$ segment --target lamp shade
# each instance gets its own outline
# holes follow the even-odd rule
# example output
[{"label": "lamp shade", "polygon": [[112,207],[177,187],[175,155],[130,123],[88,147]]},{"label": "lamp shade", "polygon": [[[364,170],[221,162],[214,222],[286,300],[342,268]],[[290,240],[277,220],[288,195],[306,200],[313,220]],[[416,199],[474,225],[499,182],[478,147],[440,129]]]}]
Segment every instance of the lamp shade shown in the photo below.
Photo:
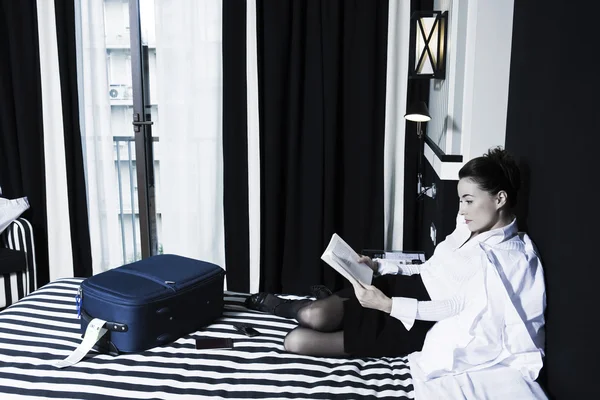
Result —
[{"label": "lamp shade", "polygon": [[406,113],[404,117],[407,120],[417,122],[426,122],[431,120],[427,106],[422,100],[421,102],[414,103],[409,106]]},{"label": "lamp shade", "polygon": [[432,79],[445,79],[446,65],[447,27],[448,11],[417,11],[411,15],[410,22],[409,70],[409,78]]}]

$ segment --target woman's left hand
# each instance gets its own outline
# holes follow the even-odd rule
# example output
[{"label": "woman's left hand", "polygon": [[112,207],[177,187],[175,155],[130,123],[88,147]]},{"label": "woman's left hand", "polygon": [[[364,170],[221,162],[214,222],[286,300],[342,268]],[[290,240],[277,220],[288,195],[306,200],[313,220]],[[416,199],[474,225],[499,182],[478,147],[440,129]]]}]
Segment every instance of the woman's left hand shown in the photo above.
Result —
[{"label": "woman's left hand", "polygon": [[368,308],[379,310],[389,314],[391,312],[392,304],[392,300],[388,297],[376,287],[372,285],[358,284],[353,284],[354,288],[355,294],[359,302],[363,307]]}]

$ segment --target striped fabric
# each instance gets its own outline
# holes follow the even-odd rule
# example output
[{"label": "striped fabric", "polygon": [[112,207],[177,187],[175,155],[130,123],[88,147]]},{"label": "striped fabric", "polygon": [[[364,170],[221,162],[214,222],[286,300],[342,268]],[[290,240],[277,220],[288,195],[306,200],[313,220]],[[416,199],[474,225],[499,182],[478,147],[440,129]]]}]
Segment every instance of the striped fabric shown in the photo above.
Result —
[{"label": "striped fabric", "polygon": [[2,247],[25,252],[27,265],[24,271],[14,272],[7,274],[0,275],[0,310],[10,305],[36,289],[36,275],[35,252],[33,237],[33,230],[31,224],[25,218],[19,218],[10,224],[0,235],[0,247]]},{"label": "striped fabric", "polygon": [[[242,306],[247,294],[226,292],[224,316],[205,329],[184,337],[171,344],[136,354],[121,355],[117,357],[92,353],[74,366],[63,369],[53,368],[53,363],[66,357],[81,341],[74,299],[81,278],[65,278],[48,284],[0,313],[0,399],[43,398],[68,399],[199,399],[212,398],[243,399],[363,399],[368,398],[413,399],[414,393],[407,358],[365,358],[361,359],[323,358],[293,355],[285,352],[282,345],[285,334],[296,326],[295,321],[259,313],[249,312]],[[234,338],[234,349],[195,350],[195,338],[202,336]],[[235,321],[249,323],[262,333],[258,337],[248,338],[234,330],[230,323]]]}]

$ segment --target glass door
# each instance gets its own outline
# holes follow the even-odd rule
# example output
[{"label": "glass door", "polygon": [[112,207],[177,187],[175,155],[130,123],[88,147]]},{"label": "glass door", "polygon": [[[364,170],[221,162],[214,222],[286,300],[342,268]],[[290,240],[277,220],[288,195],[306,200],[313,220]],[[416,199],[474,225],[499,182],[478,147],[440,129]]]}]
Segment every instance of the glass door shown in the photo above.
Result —
[{"label": "glass door", "polygon": [[92,251],[95,273],[159,253],[166,252],[209,261],[224,266],[224,244],[222,176],[222,83],[221,0],[77,0],[80,40],[78,47],[81,110],[85,117],[81,121],[86,171]]},{"label": "glass door", "polygon": [[154,145],[154,181],[155,205],[156,225],[158,252],[170,253],[208,261],[224,266],[222,131],[222,0],[139,0],[139,5],[142,64],[146,86],[144,96],[146,115],[145,122],[151,121],[152,138]]},{"label": "glass door", "polygon": [[137,1],[123,0],[77,0],[76,4],[76,25],[78,33],[77,51],[81,129],[85,168],[94,274],[156,253],[155,234],[153,211],[153,171],[148,172],[148,165],[152,165],[152,150],[148,143],[151,132],[150,119],[145,112],[144,83],[142,72],[143,61],[139,44],[139,18]]}]

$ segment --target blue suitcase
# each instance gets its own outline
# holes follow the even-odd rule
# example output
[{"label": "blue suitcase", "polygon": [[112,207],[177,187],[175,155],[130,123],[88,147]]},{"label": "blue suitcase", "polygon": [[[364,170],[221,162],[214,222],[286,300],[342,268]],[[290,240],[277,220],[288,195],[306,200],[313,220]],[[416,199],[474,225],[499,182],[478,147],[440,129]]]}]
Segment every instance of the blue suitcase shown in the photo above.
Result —
[{"label": "blue suitcase", "polygon": [[113,354],[137,352],[165,344],[205,327],[223,314],[223,287],[225,271],[215,264],[174,255],[157,255],[92,276],[82,282],[77,297],[78,308],[81,318],[81,330],[84,334],[88,324],[94,317],[107,321],[104,327],[109,329],[96,346],[96,350]]}]

